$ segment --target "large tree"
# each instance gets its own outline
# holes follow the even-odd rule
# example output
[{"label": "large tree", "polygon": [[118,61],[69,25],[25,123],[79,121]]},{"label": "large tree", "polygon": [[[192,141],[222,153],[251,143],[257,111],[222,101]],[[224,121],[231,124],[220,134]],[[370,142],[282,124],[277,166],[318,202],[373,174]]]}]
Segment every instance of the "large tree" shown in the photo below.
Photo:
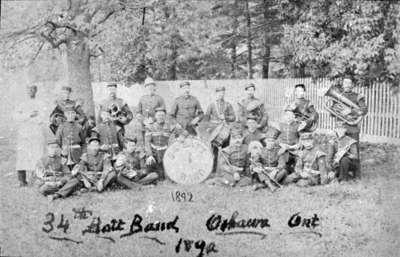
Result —
[{"label": "large tree", "polygon": [[90,58],[98,56],[103,50],[99,46],[98,37],[104,29],[104,24],[114,15],[125,10],[134,10],[143,8],[144,4],[139,1],[127,1],[117,0],[113,1],[103,0],[70,0],[66,1],[58,2],[49,1],[42,7],[47,9],[46,12],[42,12],[40,17],[36,17],[34,24],[24,24],[24,28],[17,30],[9,29],[3,33],[3,43],[5,43],[9,54],[12,48],[16,49],[23,43],[37,44],[37,48],[34,58],[38,55],[41,50],[47,45],[54,49],[59,49],[63,52],[66,59],[68,84],[73,88],[77,95],[85,99],[84,109],[90,114],[94,114],[93,96],[91,84],[90,69]]}]

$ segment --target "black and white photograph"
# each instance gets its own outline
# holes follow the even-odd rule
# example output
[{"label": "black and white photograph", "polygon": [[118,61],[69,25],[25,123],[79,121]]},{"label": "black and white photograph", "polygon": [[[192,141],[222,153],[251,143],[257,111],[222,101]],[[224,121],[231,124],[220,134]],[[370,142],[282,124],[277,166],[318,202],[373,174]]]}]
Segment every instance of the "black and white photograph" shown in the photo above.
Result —
[{"label": "black and white photograph", "polygon": [[0,0],[0,257],[249,257],[399,257],[400,251],[400,0],[31,0]]}]

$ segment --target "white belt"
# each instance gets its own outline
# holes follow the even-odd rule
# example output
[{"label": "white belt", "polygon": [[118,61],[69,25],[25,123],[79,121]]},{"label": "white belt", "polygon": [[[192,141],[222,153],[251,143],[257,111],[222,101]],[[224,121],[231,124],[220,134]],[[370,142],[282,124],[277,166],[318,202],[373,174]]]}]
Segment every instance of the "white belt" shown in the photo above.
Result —
[{"label": "white belt", "polygon": [[151,144],[151,147],[156,150],[161,151],[161,150],[165,150],[169,147],[167,146],[158,146]]}]

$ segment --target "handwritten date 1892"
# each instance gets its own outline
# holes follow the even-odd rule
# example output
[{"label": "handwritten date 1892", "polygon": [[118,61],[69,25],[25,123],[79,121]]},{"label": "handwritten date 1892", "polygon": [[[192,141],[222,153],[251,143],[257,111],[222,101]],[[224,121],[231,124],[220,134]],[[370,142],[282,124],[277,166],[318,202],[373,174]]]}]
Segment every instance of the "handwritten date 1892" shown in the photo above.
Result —
[{"label": "handwritten date 1892", "polygon": [[193,194],[190,192],[186,192],[177,190],[175,191],[171,191],[171,197],[174,202],[193,202]]},{"label": "handwritten date 1892", "polygon": [[204,251],[207,255],[213,252],[218,252],[218,251],[214,242],[208,243],[207,243],[203,240],[197,240],[197,241],[186,239],[180,238],[176,246],[175,247],[175,252],[178,253],[181,251],[181,246],[186,252],[190,252],[193,244],[194,248],[200,250],[199,255],[198,253],[197,257],[201,257],[204,256]]}]

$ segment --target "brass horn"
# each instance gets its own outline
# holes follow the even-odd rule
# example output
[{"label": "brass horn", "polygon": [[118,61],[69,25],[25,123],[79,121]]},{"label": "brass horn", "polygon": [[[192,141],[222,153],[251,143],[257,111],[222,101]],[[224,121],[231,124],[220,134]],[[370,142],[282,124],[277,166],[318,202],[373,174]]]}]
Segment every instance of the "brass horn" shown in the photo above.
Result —
[{"label": "brass horn", "polygon": [[121,112],[121,110],[118,104],[112,104],[110,107],[111,117],[115,118],[118,117]]},{"label": "brass horn", "polygon": [[356,125],[360,123],[364,116],[358,114],[360,111],[360,107],[342,94],[335,86],[331,86],[323,91],[322,95],[330,98],[325,104],[325,109],[334,116],[350,125]]}]

